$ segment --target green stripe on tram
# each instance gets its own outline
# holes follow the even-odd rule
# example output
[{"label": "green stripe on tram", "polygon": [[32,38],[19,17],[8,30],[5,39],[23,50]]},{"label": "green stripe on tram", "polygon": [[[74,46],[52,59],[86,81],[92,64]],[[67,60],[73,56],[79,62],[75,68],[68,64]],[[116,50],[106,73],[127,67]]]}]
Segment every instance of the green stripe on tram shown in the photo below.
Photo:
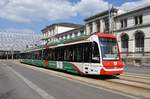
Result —
[{"label": "green stripe on tram", "polygon": [[64,68],[66,70],[73,73],[78,73],[76,69],[77,68],[74,68],[72,64],[68,62],[63,62]]},{"label": "green stripe on tram", "polygon": [[56,63],[56,61],[48,61],[48,68],[57,68]]},{"label": "green stripe on tram", "polygon": [[41,60],[33,60],[33,64],[37,66],[43,66],[43,61]]},{"label": "green stripe on tram", "polygon": [[[25,59],[21,61],[21,62],[26,64],[38,66],[50,68],[58,69],[60,68],[57,68],[57,62],[55,61],[48,61],[48,65],[46,66],[45,67],[44,60],[35,60],[29,59]],[[63,67],[62,70],[66,70],[66,71],[78,74],[78,73],[75,67],[69,62],[61,62],[63,63]]]}]

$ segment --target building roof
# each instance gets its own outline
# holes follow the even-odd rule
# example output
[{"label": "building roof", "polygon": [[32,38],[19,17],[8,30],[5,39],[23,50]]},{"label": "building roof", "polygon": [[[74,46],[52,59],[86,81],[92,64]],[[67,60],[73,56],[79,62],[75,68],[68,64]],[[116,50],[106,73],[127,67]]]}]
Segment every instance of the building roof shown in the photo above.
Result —
[{"label": "building roof", "polygon": [[[105,10],[105,11],[99,13],[95,15],[89,17],[84,20],[84,21],[88,21],[96,18],[102,16],[107,15],[109,12],[109,10]],[[119,10],[115,8],[111,8],[110,11],[111,12],[117,12]]]},{"label": "building roof", "polygon": [[127,15],[138,12],[143,10],[150,9],[150,4],[147,5],[145,6],[146,5],[138,7],[131,10],[122,14],[116,16],[115,18],[121,17],[125,15]]},{"label": "building roof", "polygon": [[47,29],[48,28],[50,28],[54,26],[63,26],[67,27],[78,28],[84,25],[72,23],[63,22],[61,23],[55,23],[50,25],[43,29],[41,30],[43,31]]},{"label": "building roof", "polygon": [[12,51],[10,50],[16,51],[20,51],[25,50],[27,46],[31,46],[40,45],[42,42],[41,43],[40,39],[42,35],[40,34],[32,33],[22,32],[18,33],[20,32],[8,31],[4,31],[0,30],[0,50],[3,51],[1,50],[6,51]]}]

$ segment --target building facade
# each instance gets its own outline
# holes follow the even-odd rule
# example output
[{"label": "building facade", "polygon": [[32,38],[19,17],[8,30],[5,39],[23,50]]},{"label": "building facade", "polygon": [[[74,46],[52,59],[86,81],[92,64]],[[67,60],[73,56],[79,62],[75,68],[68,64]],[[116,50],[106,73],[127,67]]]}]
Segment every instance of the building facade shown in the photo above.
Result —
[{"label": "building facade", "polygon": [[42,40],[45,41],[42,43],[47,44],[45,43],[58,42],[56,41],[61,40],[69,38],[72,33],[71,34],[67,34],[67,33],[71,33],[67,31],[73,30],[79,28],[80,28],[84,25],[75,24],[71,23],[56,23],[51,25],[50,25],[45,28],[42,30],[43,36]]},{"label": "building facade", "polygon": [[103,33],[112,33],[110,32],[114,31],[115,27],[114,17],[124,12],[124,11],[116,9],[117,8],[112,8],[109,10],[107,10],[92,16],[84,20],[85,21],[86,31],[86,35],[96,33],[98,32]]},{"label": "building facade", "polygon": [[146,63],[150,63],[149,60],[150,62],[150,6],[147,6],[143,7],[137,8],[133,10],[117,16],[114,19],[116,26],[116,28],[114,32],[116,34],[123,58],[130,63],[136,63],[138,64],[145,63],[146,66]]},{"label": "building facade", "polygon": [[56,36],[57,40],[64,40],[68,39],[75,38],[85,35],[85,28],[86,27],[82,26],[77,28],[64,32],[57,35]]}]

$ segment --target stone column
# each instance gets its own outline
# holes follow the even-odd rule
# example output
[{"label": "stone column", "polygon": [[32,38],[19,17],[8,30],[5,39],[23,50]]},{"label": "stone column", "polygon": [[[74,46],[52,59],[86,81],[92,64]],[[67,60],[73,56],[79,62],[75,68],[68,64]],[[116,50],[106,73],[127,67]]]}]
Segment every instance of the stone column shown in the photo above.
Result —
[{"label": "stone column", "polygon": [[96,22],[92,22],[92,28],[93,26],[92,30],[92,34],[93,33],[97,32]]},{"label": "stone column", "polygon": [[86,30],[85,35],[91,34],[90,33],[90,29],[89,24],[86,24]]},{"label": "stone column", "polygon": [[[132,42],[133,46],[132,45],[133,48],[133,52],[134,54],[136,50],[135,45],[135,37],[133,37],[133,44]],[[133,53],[133,58],[135,56]]]},{"label": "stone column", "polygon": [[103,33],[104,31],[104,23],[102,19],[100,21],[100,32]]}]

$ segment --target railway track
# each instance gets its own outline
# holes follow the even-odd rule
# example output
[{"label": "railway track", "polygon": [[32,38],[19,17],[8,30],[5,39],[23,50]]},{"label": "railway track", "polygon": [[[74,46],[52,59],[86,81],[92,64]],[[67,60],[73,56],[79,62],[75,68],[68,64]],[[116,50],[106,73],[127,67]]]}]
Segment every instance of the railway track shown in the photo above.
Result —
[{"label": "railway track", "polygon": [[139,74],[135,74],[131,73],[133,74],[129,73],[131,74],[125,73],[119,76],[119,78],[123,80],[131,81],[141,83],[150,85],[150,76],[148,75]]},{"label": "railway track", "polygon": [[[124,75],[120,75],[119,78],[120,79],[109,79],[105,81],[108,82],[115,84],[113,85],[115,86],[117,85],[118,87],[114,90],[117,90],[128,94],[133,95],[141,99],[150,99],[150,80],[149,76],[140,75],[130,74],[122,74]],[[120,90],[119,88],[120,85]]]},{"label": "railway track", "polygon": [[40,71],[46,73],[50,75],[57,76],[62,78],[79,82],[93,87],[107,89],[111,90],[113,93],[114,91],[118,92],[132,96],[137,99],[150,99],[150,77],[147,75],[141,75],[137,74],[125,73],[119,76],[117,77],[119,78],[106,79],[104,80],[96,78],[88,77],[77,76],[66,74],[68,73],[59,72],[51,70],[41,68],[33,67],[35,66],[30,66],[18,63],[16,64],[23,66],[24,66],[28,68]]}]

